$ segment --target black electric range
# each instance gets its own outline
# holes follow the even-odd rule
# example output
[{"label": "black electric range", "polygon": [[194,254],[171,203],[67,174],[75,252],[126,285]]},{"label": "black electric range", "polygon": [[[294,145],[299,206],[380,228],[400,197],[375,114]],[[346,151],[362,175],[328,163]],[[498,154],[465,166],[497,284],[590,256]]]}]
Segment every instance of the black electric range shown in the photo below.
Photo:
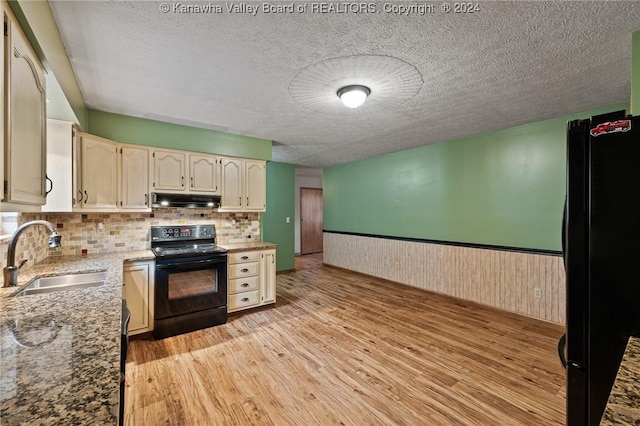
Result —
[{"label": "black electric range", "polygon": [[151,226],[151,248],[156,257],[154,316],[154,337],[163,338],[225,323],[227,319],[227,251],[215,244],[215,225],[183,225],[179,226]]}]

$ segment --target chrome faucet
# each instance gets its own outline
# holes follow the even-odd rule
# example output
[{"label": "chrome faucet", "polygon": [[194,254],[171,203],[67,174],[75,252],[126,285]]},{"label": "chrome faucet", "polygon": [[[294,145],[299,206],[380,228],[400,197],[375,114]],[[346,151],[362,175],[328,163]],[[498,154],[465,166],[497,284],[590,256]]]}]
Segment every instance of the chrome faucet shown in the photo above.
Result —
[{"label": "chrome faucet", "polygon": [[18,239],[22,232],[28,227],[35,225],[42,225],[48,228],[51,234],[48,240],[49,247],[55,248],[61,246],[61,236],[50,222],[42,220],[33,220],[25,223],[16,229],[11,238],[8,245],[7,258],[7,266],[3,269],[4,279],[3,287],[15,286],[18,281],[19,267],[15,266],[15,251]]}]

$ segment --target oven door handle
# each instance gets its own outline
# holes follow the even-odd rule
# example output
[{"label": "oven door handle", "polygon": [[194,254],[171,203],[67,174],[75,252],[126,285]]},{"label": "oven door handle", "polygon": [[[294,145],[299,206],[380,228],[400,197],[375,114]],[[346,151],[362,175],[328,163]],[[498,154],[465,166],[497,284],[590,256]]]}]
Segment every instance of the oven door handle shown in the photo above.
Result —
[{"label": "oven door handle", "polygon": [[208,265],[221,264],[226,263],[226,259],[214,259],[208,260],[192,261],[185,263],[175,263],[155,265],[157,270],[178,269],[178,270],[183,269],[192,269],[195,267],[199,267]]}]

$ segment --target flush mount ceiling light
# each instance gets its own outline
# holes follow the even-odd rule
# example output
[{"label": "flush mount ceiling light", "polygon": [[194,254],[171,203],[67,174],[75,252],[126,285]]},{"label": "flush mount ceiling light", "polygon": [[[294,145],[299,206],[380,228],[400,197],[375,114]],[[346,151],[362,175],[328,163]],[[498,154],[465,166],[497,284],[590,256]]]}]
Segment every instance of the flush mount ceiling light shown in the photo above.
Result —
[{"label": "flush mount ceiling light", "polygon": [[344,105],[350,108],[356,108],[364,103],[367,97],[370,95],[371,91],[368,87],[361,85],[350,85],[340,88],[337,92],[337,96],[340,98]]},{"label": "flush mount ceiling light", "polygon": [[[354,81],[367,90],[356,91],[355,95],[366,100],[365,104],[356,110],[358,116],[371,116],[397,110],[402,107],[420,91],[424,81],[422,75],[415,66],[397,58],[379,55],[355,55],[326,59],[303,68],[291,81],[288,88],[291,98],[298,104],[307,110],[344,117],[345,109],[342,101],[346,96],[340,96],[342,91],[353,86]],[[375,92],[375,96],[367,100],[367,95]]]}]

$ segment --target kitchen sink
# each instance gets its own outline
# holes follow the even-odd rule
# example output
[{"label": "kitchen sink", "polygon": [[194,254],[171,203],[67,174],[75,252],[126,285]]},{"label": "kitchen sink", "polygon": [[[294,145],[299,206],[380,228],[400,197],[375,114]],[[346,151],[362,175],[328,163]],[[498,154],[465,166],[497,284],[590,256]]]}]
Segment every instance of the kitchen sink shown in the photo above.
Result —
[{"label": "kitchen sink", "polygon": [[106,271],[97,271],[99,272],[78,273],[43,277],[35,278],[21,290],[13,296],[23,296],[67,290],[77,289],[81,289],[100,286],[104,285],[106,277]]}]

